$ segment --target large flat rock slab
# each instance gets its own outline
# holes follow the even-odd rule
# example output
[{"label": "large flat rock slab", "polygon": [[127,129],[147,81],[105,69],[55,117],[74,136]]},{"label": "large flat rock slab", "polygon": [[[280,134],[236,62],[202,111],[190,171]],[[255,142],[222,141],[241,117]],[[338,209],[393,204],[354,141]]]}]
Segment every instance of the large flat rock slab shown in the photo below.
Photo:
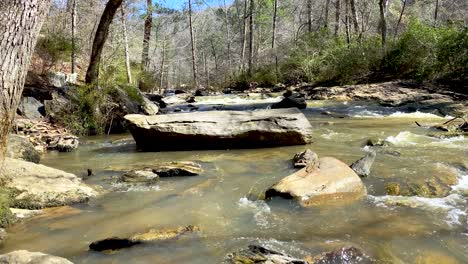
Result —
[{"label": "large flat rock slab", "polygon": [[312,126],[301,111],[294,108],[282,109],[251,111],[221,111],[199,112],[149,116],[141,115],[128,115],[124,117],[128,121],[130,130],[140,150],[149,151],[174,150],[213,149],[223,149],[256,148],[306,144],[311,142]]},{"label": "large flat rock slab", "polygon": [[5,186],[14,190],[13,205],[21,208],[32,209],[51,207],[83,202],[87,201],[89,198],[97,195],[96,191],[82,182],[80,178],[73,174],[45,166],[21,160],[6,158],[2,173],[8,180]]}]

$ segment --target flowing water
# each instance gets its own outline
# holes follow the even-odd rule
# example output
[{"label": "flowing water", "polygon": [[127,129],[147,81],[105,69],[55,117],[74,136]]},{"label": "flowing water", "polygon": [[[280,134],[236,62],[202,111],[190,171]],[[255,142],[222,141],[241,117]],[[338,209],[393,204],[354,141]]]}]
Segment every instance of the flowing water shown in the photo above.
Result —
[{"label": "flowing water", "polygon": [[[314,128],[314,141],[311,145],[262,149],[141,153],[136,151],[134,142],[129,135],[84,138],[78,151],[71,153],[49,153],[43,157],[43,164],[84,176],[86,168],[92,168],[96,175],[85,180],[89,184],[101,186],[107,193],[87,203],[38,216],[8,229],[9,237],[0,252],[24,249],[43,252],[65,257],[76,263],[221,263],[227,254],[252,244],[258,244],[299,257],[316,254],[345,246],[357,246],[380,263],[468,263],[468,225],[467,221],[468,167],[468,138],[437,139],[426,136],[428,131],[415,125],[414,121],[425,124],[442,123],[446,118],[430,114],[368,104],[348,102],[310,101],[308,109],[304,111]],[[361,201],[339,205],[327,205],[304,209],[298,206],[294,201],[277,199],[268,202],[247,200],[248,193],[259,194],[280,179],[294,172],[290,160],[295,153],[310,148],[322,156],[333,156],[350,163],[364,155],[366,150],[363,145],[368,138],[380,138],[392,143],[387,154],[379,153],[370,176],[364,179],[369,195]],[[115,183],[113,177],[123,174],[119,170],[133,164],[153,164],[161,161],[196,161],[203,165],[204,171],[200,176],[162,179],[156,186],[127,186]],[[196,224],[202,231],[174,240],[137,246],[109,254],[88,251],[88,245],[93,241],[114,236],[125,237],[154,228],[171,228]],[[423,182],[435,177],[456,177],[449,195],[445,198],[395,197],[385,195],[385,182]],[[233,96],[227,99],[218,97],[204,97],[197,107],[206,108],[211,104],[229,104],[227,108],[243,108],[252,103],[264,106],[278,99],[244,98]],[[333,116],[321,114],[325,111],[333,112]]]}]

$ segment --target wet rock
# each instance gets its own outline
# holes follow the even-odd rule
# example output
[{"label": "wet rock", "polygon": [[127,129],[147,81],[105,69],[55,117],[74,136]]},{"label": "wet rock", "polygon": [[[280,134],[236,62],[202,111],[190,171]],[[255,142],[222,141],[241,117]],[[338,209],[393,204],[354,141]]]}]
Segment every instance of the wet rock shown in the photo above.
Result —
[{"label": "wet rock", "polygon": [[175,229],[168,229],[164,230],[152,229],[147,232],[135,235],[128,238],[121,238],[115,237],[109,238],[94,242],[90,244],[89,249],[95,251],[102,251],[117,250],[132,247],[136,245],[153,242],[170,240],[177,239],[186,234],[195,232],[200,231],[199,227],[191,225],[177,228]]},{"label": "wet rock", "polygon": [[142,96],[143,100],[143,112],[148,115],[154,115],[158,114],[159,110],[159,109],[158,105],[157,105],[150,100],[144,96]]},{"label": "wet rock", "polygon": [[373,147],[377,146],[382,147],[387,145],[388,144],[384,139],[376,138],[371,138],[366,141],[365,146],[369,146]]},{"label": "wet rock", "polygon": [[159,181],[159,175],[151,171],[145,170],[135,170],[137,171],[132,171],[128,172],[121,176],[120,180],[124,182],[131,183],[144,183],[151,184],[155,183]]},{"label": "wet rock", "polygon": [[186,94],[186,91],[178,89],[176,89],[174,90],[174,94],[177,94],[175,95],[180,94]]},{"label": "wet rock", "polygon": [[31,252],[24,250],[17,250],[19,251],[14,251],[0,256],[0,263],[5,264],[74,264],[67,259],[38,252]]},{"label": "wet rock", "polygon": [[163,100],[163,96],[162,96],[158,94],[145,93],[144,96],[148,98],[151,101],[157,103],[157,105],[161,108],[166,108],[167,106],[165,102]]},{"label": "wet rock", "polygon": [[152,169],[154,173],[155,173],[161,177],[168,177],[191,176],[196,176],[203,172],[201,165],[193,162],[170,162],[172,163],[163,164],[157,167]]},{"label": "wet rock", "polygon": [[187,98],[186,101],[188,103],[195,103],[196,101],[194,96],[191,96]]},{"label": "wet rock", "polygon": [[367,194],[365,187],[358,175],[348,166],[342,162],[332,157],[319,158],[319,164],[318,168],[306,167],[291,175],[284,178],[266,191],[265,198],[268,199],[276,196],[289,199],[295,198],[301,205],[306,207],[331,201],[351,201],[359,199]]},{"label": "wet rock", "polygon": [[60,152],[71,152],[79,147],[79,138],[75,136],[67,135],[69,136],[63,136],[57,137],[55,142],[50,142],[48,148],[51,149],[56,150]]},{"label": "wet rock", "polygon": [[432,178],[422,183],[409,183],[409,193],[405,196],[415,196],[431,198],[444,197],[450,194],[451,190],[452,190],[451,186],[447,184],[438,178]]},{"label": "wet rock", "polygon": [[207,96],[209,95],[207,91],[199,89],[197,89],[194,94],[194,96]]},{"label": "wet rock", "polygon": [[240,111],[214,111],[151,116],[135,115],[126,115],[130,130],[140,150],[148,151],[173,150],[212,149],[247,148],[269,147],[306,144],[311,142],[312,127],[302,112],[296,109],[278,109],[274,110]]},{"label": "wet rock", "polygon": [[89,198],[97,195],[96,191],[83,183],[80,178],[73,174],[41,165],[16,159],[6,158],[3,173],[10,180],[6,183],[6,187],[12,189],[14,193],[13,200],[13,206],[20,208],[31,209],[35,209],[78,203],[87,201]]},{"label": "wet rock", "polygon": [[318,156],[316,153],[309,149],[308,149],[304,151],[296,154],[295,155],[293,159],[293,164],[295,168],[303,168],[309,166],[318,167]]},{"label": "wet rock", "polygon": [[304,98],[299,95],[293,95],[285,98],[281,101],[272,105],[271,107],[272,109],[289,108],[293,108],[304,109],[307,107],[307,103]]},{"label": "wet rock", "polygon": [[367,264],[374,263],[376,262],[364,254],[361,250],[355,247],[343,247],[343,248],[329,252],[323,254],[309,259],[309,263],[318,264]]},{"label": "wet rock", "polygon": [[382,152],[383,154],[396,157],[400,157],[401,155],[401,153],[397,151],[391,150],[386,150]]},{"label": "wet rock", "polygon": [[385,184],[385,190],[387,195],[398,196],[401,194],[401,188],[399,183],[389,183]]},{"label": "wet rock", "polygon": [[36,150],[34,146],[27,137],[14,134],[10,134],[8,140],[7,151],[6,155],[11,158],[24,160],[30,162],[39,163],[41,158],[41,154]]},{"label": "wet rock", "polygon": [[295,258],[291,256],[284,254],[280,252],[274,251],[261,246],[251,245],[246,249],[240,250],[234,253],[229,254],[226,259],[225,263],[240,264],[251,264],[255,263],[276,264],[309,264],[307,261]]},{"label": "wet rock", "polygon": [[352,164],[349,166],[361,177],[366,177],[370,175],[371,168],[374,162],[376,157],[376,151],[372,151],[368,153],[363,157]]},{"label": "wet rock", "polygon": [[23,97],[18,108],[18,110],[19,114],[25,118],[32,119],[41,119],[44,117],[45,113],[44,105],[36,99],[32,97]]}]

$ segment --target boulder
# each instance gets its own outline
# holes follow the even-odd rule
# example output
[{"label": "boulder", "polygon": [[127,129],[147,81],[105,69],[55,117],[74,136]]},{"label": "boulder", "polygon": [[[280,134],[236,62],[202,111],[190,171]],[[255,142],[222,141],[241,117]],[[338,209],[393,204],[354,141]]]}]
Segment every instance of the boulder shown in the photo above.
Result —
[{"label": "boulder", "polygon": [[121,176],[120,180],[124,182],[131,183],[146,183],[151,184],[155,183],[159,181],[159,176],[151,171],[147,170],[135,170],[137,171],[132,171],[128,172]]},{"label": "boulder", "polygon": [[56,140],[50,142],[48,148],[51,149],[56,150],[60,152],[70,152],[78,148],[79,144],[79,138],[75,136],[69,135],[62,135],[64,136],[57,137]]},{"label": "boulder", "polygon": [[68,260],[64,258],[53,256],[38,252],[31,252],[24,250],[17,250],[19,251],[14,251],[4,255],[0,255],[0,263],[5,264],[74,264]]},{"label": "boulder", "polygon": [[203,171],[200,165],[196,163],[192,162],[170,162],[172,163],[163,164],[154,168],[153,167],[153,172],[160,176],[161,177],[167,177],[188,176],[194,176],[198,175]]},{"label": "boulder", "polygon": [[207,91],[199,89],[197,89],[194,94],[194,96],[208,96],[209,94]]},{"label": "boulder", "polygon": [[14,134],[10,134],[8,138],[7,152],[5,156],[16,159],[19,159],[31,162],[38,163],[40,162],[41,154],[36,150],[34,146],[27,137]]},{"label": "boulder", "polygon": [[120,238],[116,237],[108,238],[94,242],[90,244],[89,249],[95,251],[102,251],[117,250],[130,247],[141,244],[160,241],[164,241],[177,239],[186,234],[195,232],[200,231],[199,227],[191,225],[172,229],[165,229],[161,230],[157,229],[152,229],[147,232],[134,235],[128,238]]},{"label": "boulder", "polygon": [[307,107],[307,103],[304,98],[299,95],[293,95],[285,98],[281,101],[272,105],[271,107],[272,109],[289,108],[293,108],[304,109]]},{"label": "boulder", "polygon": [[308,149],[304,151],[296,154],[293,159],[293,164],[295,168],[302,168],[306,167],[310,165],[314,167],[318,166],[318,159],[319,159],[317,154],[309,149]]},{"label": "boulder", "polygon": [[158,94],[146,93],[143,95],[151,101],[157,103],[157,105],[161,108],[165,108],[167,106],[165,102],[163,100],[163,96],[162,96]]},{"label": "boulder", "polygon": [[190,113],[182,113],[167,115],[148,116],[140,115],[129,115],[125,117],[129,123],[129,127],[139,149],[147,151],[174,150],[213,149],[248,148],[269,147],[306,144],[311,142],[312,127],[306,117],[298,109],[278,109],[276,110],[241,111],[213,111]]},{"label": "boulder", "polygon": [[366,189],[359,176],[346,164],[332,157],[324,157],[319,159],[319,163],[318,168],[308,167],[302,169],[291,175],[284,178],[267,190],[264,197],[267,199],[277,196],[289,199],[295,198],[300,204],[305,207],[330,201],[350,201],[358,199],[366,195]]},{"label": "boulder", "polygon": [[159,110],[159,107],[145,96],[142,96],[143,100],[143,112],[148,115],[154,115],[158,114]]},{"label": "boulder", "polygon": [[36,99],[32,97],[23,97],[18,108],[18,110],[19,114],[25,118],[32,119],[42,119],[45,114],[45,112],[44,105]]},{"label": "boulder", "polygon": [[70,114],[72,107],[70,100],[61,94],[57,92],[53,92],[51,95],[51,100],[45,100],[44,103],[44,107],[46,116],[53,122],[58,122],[64,116],[68,114]]},{"label": "boulder", "polygon": [[76,175],[59,170],[25,161],[10,158],[6,158],[3,173],[8,180],[5,186],[13,190],[13,206],[18,208],[33,209],[65,205],[87,201],[89,198],[97,195],[96,191],[83,183]]},{"label": "boulder", "polygon": [[371,168],[374,162],[376,157],[376,151],[372,151],[368,153],[365,156],[351,164],[350,167],[361,177],[366,177],[370,175]]},{"label": "boulder", "polygon": [[249,245],[247,249],[243,249],[236,252],[232,253],[227,256],[226,263],[239,264],[265,263],[266,264],[309,264],[309,262],[287,255],[283,253],[268,249],[264,247],[255,245]]}]

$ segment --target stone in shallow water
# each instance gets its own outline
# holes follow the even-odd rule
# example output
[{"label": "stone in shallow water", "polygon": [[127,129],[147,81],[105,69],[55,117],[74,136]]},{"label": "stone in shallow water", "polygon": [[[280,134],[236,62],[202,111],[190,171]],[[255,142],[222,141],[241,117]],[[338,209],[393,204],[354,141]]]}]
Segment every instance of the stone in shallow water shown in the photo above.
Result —
[{"label": "stone in shallow water", "polygon": [[170,162],[172,163],[163,164],[155,168],[153,168],[153,172],[160,176],[161,177],[166,177],[187,176],[194,176],[198,175],[203,171],[200,164],[199,164],[192,162]]},{"label": "stone in shallow water", "polygon": [[138,115],[129,115],[125,117],[129,124],[130,130],[140,150],[147,151],[176,150],[211,149],[253,148],[283,146],[288,145],[303,145],[311,142],[312,134],[312,127],[304,114],[297,109],[292,108],[286,109],[247,111],[213,111],[150,116]]},{"label": "stone in shallow water", "polygon": [[0,255],[0,263],[5,264],[74,264],[66,259],[38,252],[31,252],[24,250],[19,250],[17,251],[11,252],[7,254]]},{"label": "stone in shallow water", "polygon": [[346,164],[332,157],[319,158],[319,165],[317,169],[307,167],[302,169],[291,175],[284,178],[267,190],[264,197],[268,199],[276,196],[290,199],[293,198],[299,201],[300,204],[305,207],[323,203],[343,201],[352,201],[361,198],[367,194],[366,189],[359,176]]},{"label": "stone in shallow water", "polygon": [[316,153],[309,149],[308,149],[304,151],[296,154],[293,159],[293,164],[295,168],[301,168],[306,167],[310,165],[314,167],[318,166],[318,156]]},{"label": "stone in shallow water", "polygon": [[366,177],[370,175],[371,168],[374,162],[376,157],[376,151],[372,151],[368,153],[363,157],[352,164],[349,166],[361,177]]},{"label": "stone in shallow water", "polygon": [[89,249],[95,251],[104,251],[117,250],[132,247],[136,245],[152,242],[161,241],[165,241],[173,239],[177,239],[183,235],[189,233],[200,231],[199,227],[191,225],[177,228],[175,229],[164,229],[160,230],[156,229],[152,229],[147,232],[135,235],[128,238],[124,238],[114,237],[101,240],[94,242],[90,244]]},{"label": "stone in shallow water", "polygon": [[318,256],[312,258],[308,258],[309,263],[318,264],[368,264],[376,262],[364,254],[361,250],[355,247],[344,247],[330,252],[324,253]]},{"label": "stone in shallow water", "polygon": [[146,183],[150,184],[155,183],[159,181],[159,177],[158,174],[148,170],[137,170],[135,171],[130,171],[121,176],[120,180],[124,182],[131,183]]},{"label": "stone in shallow water", "polygon": [[226,262],[233,264],[251,264],[255,263],[276,264],[308,264],[308,262],[304,260],[298,259],[282,253],[268,249],[264,247],[255,245],[251,245],[246,249],[240,250],[227,256]]}]

